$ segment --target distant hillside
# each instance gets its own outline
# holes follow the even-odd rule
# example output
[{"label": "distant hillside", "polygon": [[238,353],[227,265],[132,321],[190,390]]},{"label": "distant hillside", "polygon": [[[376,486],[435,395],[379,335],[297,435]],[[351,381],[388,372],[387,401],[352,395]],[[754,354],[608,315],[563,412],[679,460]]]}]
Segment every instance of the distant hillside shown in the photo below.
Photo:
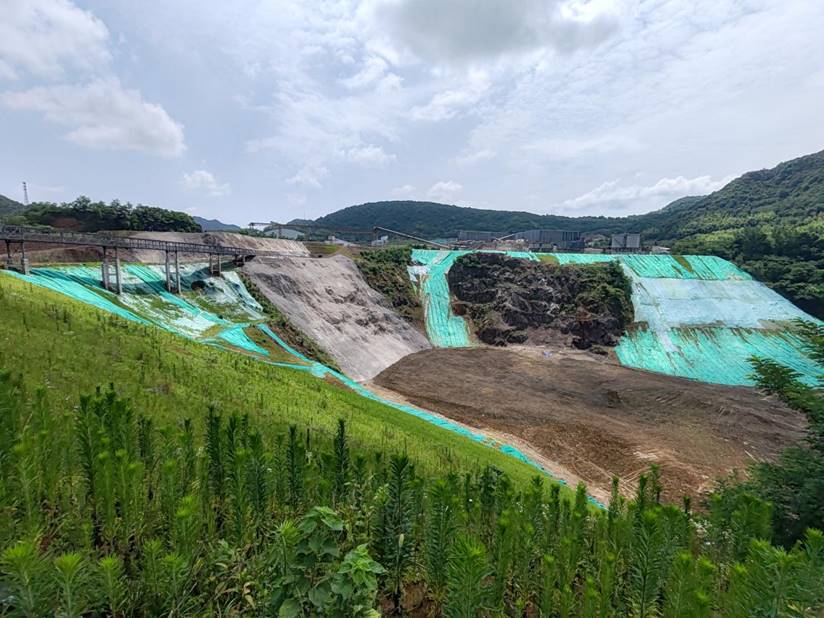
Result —
[{"label": "distant hillside", "polygon": [[318,219],[317,223],[333,226],[369,228],[376,225],[430,238],[456,237],[458,229],[509,232],[535,228],[546,228],[607,234],[625,231],[642,233],[645,241],[671,246],[678,252],[717,255],[731,260],[812,314],[824,319],[824,155],[823,151],[779,164],[775,168],[747,173],[708,196],[684,197],[655,212],[622,218],[594,217],[567,217],[510,211],[481,210],[429,202],[401,201],[375,202],[348,207]]},{"label": "distant hillside", "polygon": [[213,231],[240,231],[242,227],[232,224],[224,223],[216,219],[207,219],[193,215],[193,220],[199,225],[204,232]]},{"label": "distant hillside", "polygon": [[94,202],[82,195],[72,202],[58,204],[47,202],[33,203],[21,216],[27,224],[48,226],[73,231],[93,232],[105,230],[200,232],[201,228],[189,214],[139,204],[123,203],[115,200],[108,204],[101,202]]},{"label": "distant hillside", "polygon": [[25,205],[0,194],[0,218],[21,213],[26,207]]},{"label": "distant hillside", "polygon": [[317,219],[316,223],[329,226],[369,228],[379,226],[429,238],[447,238],[457,236],[458,230],[475,230],[507,233],[533,228],[546,228],[602,232],[623,231],[628,219],[600,217],[571,218],[553,215],[541,215],[525,212],[490,210],[462,207],[431,202],[407,201],[383,201],[352,206]]}]

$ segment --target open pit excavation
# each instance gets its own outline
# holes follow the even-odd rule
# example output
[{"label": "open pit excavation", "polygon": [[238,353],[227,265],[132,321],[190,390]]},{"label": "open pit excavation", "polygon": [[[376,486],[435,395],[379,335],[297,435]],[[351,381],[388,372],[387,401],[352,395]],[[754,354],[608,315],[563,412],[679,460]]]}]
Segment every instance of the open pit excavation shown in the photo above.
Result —
[{"label": "open pit excavation", "polygon": [[[821,369],[807,356],[787,323],[793,318],[811,318],[726,261],[708,257],[507,253],[414,250],[408,270],[424,304],[426,336],[395,311],[384,296],[369,286],[354,261],[343,255],[312,259],[300,242],[210,235],[209,242],[253,242],[255,251],[279,251],[217,275],[191,255],[181,264],[181,295],[166,290],[163,265],[131,261],[123,266],[122,295],[102,289],[99,265],[34,266],[29,275],[8,273],[130,320],[157,326],[187,338],[332,380],[362,395],[472,439],[489,443],[568,482],[585,481],[599,500],[606,500],[612,475],[621,476],[629,493],[636,478],[654,462],[662,468],[666,495],[706,492],[715,478],[754,460],[769,459],[801,436],[804,424],[800,415],[750,389],[748,357],[756,354],[779,359],[812,381]],[[275,308],[291,324],[288,330],[279,330],[257,298]],[[312,357],[312,350],[322,350],[338,365],[340,372]],[[597,266],[604,261],[616,262],[620,270]],[[149,253],[137,257],[156,262],[159,256]]]}]

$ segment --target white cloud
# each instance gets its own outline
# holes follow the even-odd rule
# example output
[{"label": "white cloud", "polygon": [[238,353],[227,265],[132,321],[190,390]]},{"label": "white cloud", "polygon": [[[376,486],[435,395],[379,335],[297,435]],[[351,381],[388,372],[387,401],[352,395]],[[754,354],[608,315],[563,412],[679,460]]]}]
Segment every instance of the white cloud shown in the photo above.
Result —
[{"label": "white cloud", "polygon": [[415,120],[437,121],[446,120],[454,117],[465,109],[479,101],[489,88],[491,83],[488,75],[482,71],[473,71],[464,86],[436,93],[427,104],[413,108],[411,115]]},{"label": "white cloud", "polygon": [[576,139],[572,138],[545,138],[534,141],[525,145],[524,149],[532,153],[536,153],[549,160],[559,161],[578,158],[585,155],[635,151],[641,149],[641,144],[635,138],[617,135],[604,135],[600,136]]},{"label": "white cloud", "polygon": [[453,180],[449,180],[445,181],[440,181],[436,183],[428,190],[427,195],[432,199],[439,201],[446,201],[453,200],[455,195],[460,192],[463,188],[461,184]]},{"label": "white cloud", "polygon": [[365,145],[352,148],[342,151],[341,156],[347,161],[364,167],[373,168],[383,168],[389,163],[396,160],[396,155],[386,153],[381,146],[371,145]]},{"label": "white cloud", "polygon": [[105,25],[91,13],[80,9],[68,0],[3,0],[0,24],[0,78],[19,78],[26,73],[42,77],[61,77],[70,69],[90,70],[107,63],[110,57],[107,47],[109,33]]},{"label": "white cloud", "polygon": [[378,4],[375,14],[380,22],[389,32],[389,39],[398,41],[416,55],[427,60],[444,63],[457,63],[478,61],[545,48],[566,52],[594,45],[602,41],[615,31],[616,23],[608,5],[601,4],[601,10],[571,10],[571,3],[560,0],[449,0],[389,0]]},{"label": "white cloud", "polygon": [[406,184],[401,186],[393,188],[390,192],[393,197],[409,197],[415,192],[415,188],[412,184]]},{"label": "white cloud", "polygon": [[576,215],[582,211],[599,212],[609,211],[614,215],[633,214],[645,212],[659,208],[676,199],[690,195],[706,195],[721,188],[734,178],[730,176],[716,181],[710,176],[706,175],[688,179],[682,176],[661,178],[652,185],[622,185],[619,180],[606,182],[588,192],[567,200],[553,208],[552,212]]},{"label": "white cloud", "polygon": [[467,150],[459,156],[455,158],[455,162],[460,165],[471,165],[483,161],[492,159],[496,157],[496,153],[489,149],[482,149],[478,150]]},{"label": "white cloud", "polygon": [[185,149],[183,126],[172,119],[160,105],[144,101],[139,91],[124,89],[116,79],[95,80],[85,85],[64,85],[32,88],[24,91],[10,92],[0,95],[0,102],[13,109],[43,112],[47,120],[71,128],[65,137],[76,144],[94,149],[117,150],[134,150],[162,156],[172,157],[181,155]]},{"label": "white cloud", "polygon": [[361,69],[354,75],[348,78],[341,80],[342,85],[349,89],[353,90],[363,88],[372,85],[380,79],[384,77],[388,66],[385,60],[377,56],[372,56],[366,60]]},{"label": "white cloud", "polygon": [[294,185],[301,185],[318,189],[322,188],[321,180],[328,175],[329,171],[324,165],[316,164],[306,164],[298,172],[286,180],[287,184]]},{"label": "white cloud", "polygon": [[183,186],[188,190],[193,191],[200,191],[214,197],[228,195],[231,190],[229,183],[222,184],[218,183],[213,174],[205,170],[196,170],[190,173],[184,173],[182,179]]}]

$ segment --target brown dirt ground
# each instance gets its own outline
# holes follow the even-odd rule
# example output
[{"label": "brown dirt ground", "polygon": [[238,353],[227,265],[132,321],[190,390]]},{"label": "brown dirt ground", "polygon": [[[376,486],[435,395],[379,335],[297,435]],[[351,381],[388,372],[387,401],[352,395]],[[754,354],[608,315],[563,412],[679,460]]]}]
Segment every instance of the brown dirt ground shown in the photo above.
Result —
[{"label": "brown dirt ground", "polygon": [[665,497],[677,501],[683,494],[696,495],[708,491],[716,478],[744,468],[753,461],[773,458],[782,448],[803,436],[804,416],[751,388],[711,385],[623,367],[612,359],[571,350],[547,350],[535,348],[432,349],[409,355],[376,376],[375,385],[395,392],[412,403],[503,439],[512,438],[514,445],[525,444],[541,454],[541,463],[572,484],[582,478],[596,498],[607,495],[613,474],[621,477],[623,493],[631,493],[639,476],[653,463],[660,464]]}]

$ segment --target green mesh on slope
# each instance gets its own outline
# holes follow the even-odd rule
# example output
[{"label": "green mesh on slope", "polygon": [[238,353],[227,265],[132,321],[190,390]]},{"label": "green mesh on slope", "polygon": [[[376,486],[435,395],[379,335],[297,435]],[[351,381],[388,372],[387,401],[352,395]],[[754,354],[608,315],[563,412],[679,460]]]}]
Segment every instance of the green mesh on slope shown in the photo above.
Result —
[{"label": "green mesh on slope", "polygon": [[[550,253],[561,264],[595,264],[618,260],[631,282],[636,324],[622,338],[616,351],[619,361],[626,366],[712,383],[752,386],[750,358],[756,356],[771,358],[800,372],[805,382],[812,384],[824,370],[807,356],[799,339],[791,334],[790,321],[796,319],[810,320],[814,319],[728,261],[714,256]],[[446,275],[454,260],[469,251],[444,251],[414,250],[412,258],[419,266],[410,267],[410,274],[419,284],[426,313],[427,334],[435,347],[461,347],[471,345],[466,322],[452,313]],[[507,252],[514,257],[539,259],[534,253]]]},{"label": "green mesh on slope", "polygon": [[427,333],[432,344],[437,347],[470,347],[469,332],[466,323],[461,317],[454,315],[451,309],[447,273],[456,259],[469,252],[463,251],[436,251],[415,249],[412,255],[412,260],[426,267],[425,273],[420,274],[420,289],[424,307]]},{"label": "green mesh on slope", "polygon": [[[410,274],[419,286],[424,308],[427,334],[434,347],[469,347],[471,342],[466,321],[452,312],[447,273],[457,258],[471,251],[424,250],[415,249],[412,253],[412,261],[420,266],[410,268]],[[491,253],[505,253],[510,256],[523,259],[538,260],[532,252],[511,252],[489,251]]]},{"label": "green mesh on slope", "polygon": [[[258,354],[263,362],[292,369],[309,372],[319,378],[333,377],[360,395],[475,441],[483,443],[523,462],[552,477],[560,484],[565,485],[565,481],[554,477],[552,473],[514,447],[492,440],[486,436],[422,409],[384,399],[348,377],[302,355],[287,344],[263,323],[254,326],[300,363],[265,361],[270,355],[268,351],[251,340],[245,331],[249,324],[229,322],[187,301],[185,297],[178,297],[167,292],[163,286],[164,278],[162,267],[137,265],[129,265],[124,271],[124,284],[128,272],[129,282],[119,298],[101,288],[99,268],[83,267],[67,267],[48,269],[33,269],[32,274],[25,276],[12,271],[0,271],[39,286],[48,288],[74,299],[130,320],[145,324],[154,324],[182,336],[233,351],[240,349]],[[217,286],[229,296],[235,293],[237,305],[254,311],[257,304],[234,273],[223,273],[225,279],[228,274],[229,286],[213,280],[206,282]],[[192,315],[219,327],[216,335],[198,338],[187,332],[195,321]],[[208,277],[208,271],[193,266],[195,271],[181,278],[185,288],[191,290],[191,284],[202,276]],[[119,305],[124,300],[142,308],[150,307],[150,319],[146,319]],[[589,496],[588,501],[601,508],[605,506]]]}]

